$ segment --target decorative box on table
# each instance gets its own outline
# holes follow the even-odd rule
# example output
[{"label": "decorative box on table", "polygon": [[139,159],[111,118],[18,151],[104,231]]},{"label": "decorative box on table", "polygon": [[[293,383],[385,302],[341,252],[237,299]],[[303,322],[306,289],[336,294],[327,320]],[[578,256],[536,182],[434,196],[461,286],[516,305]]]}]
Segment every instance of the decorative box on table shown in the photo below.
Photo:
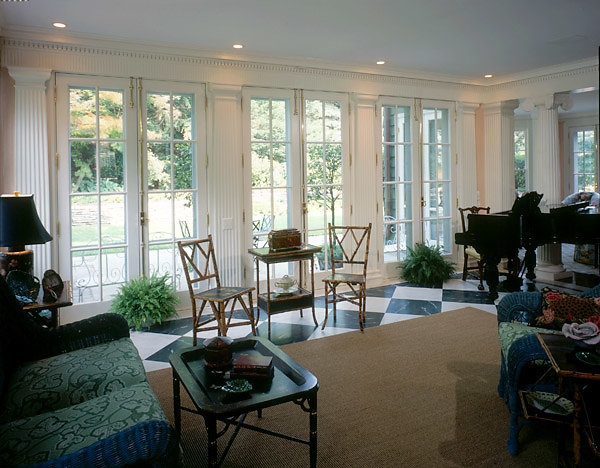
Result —
[{"label": "decorative box on table", "polygon": [[273,251],[293,250],[299,248],[301,245],[301,237],[299,229],[286,229],[284,230],[274,230],[269,233],[268,240],[269,249]]}]

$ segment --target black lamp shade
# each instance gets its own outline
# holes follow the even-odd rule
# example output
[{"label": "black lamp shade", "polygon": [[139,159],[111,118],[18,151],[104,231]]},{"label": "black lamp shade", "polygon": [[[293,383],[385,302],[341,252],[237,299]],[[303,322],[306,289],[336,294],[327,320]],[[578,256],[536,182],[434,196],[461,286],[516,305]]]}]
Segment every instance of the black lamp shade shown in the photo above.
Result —
[{"label": "black lamp shade", "polygon": [[0,247],[4,247],[23,246],[29,244],[42,244],[52,240],[52,236],[46,231],[39,218],[32,195],[24,195],[20,196],[12,195],[0,195]]}]

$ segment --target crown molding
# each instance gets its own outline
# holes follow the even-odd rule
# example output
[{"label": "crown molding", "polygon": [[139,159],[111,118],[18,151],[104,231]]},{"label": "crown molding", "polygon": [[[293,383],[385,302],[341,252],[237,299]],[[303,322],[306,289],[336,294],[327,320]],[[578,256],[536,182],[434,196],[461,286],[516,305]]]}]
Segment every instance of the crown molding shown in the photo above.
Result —
[{"label": "crown molding", "polygon": [[[161,79],[169,79],[238,84],[244,86],[263,86],[274,77],[278,78],[275,86],[294,88],[301,87],[312,88],[292,77],[303,76],[316,89],[336,80],[341,83],[336,90],[372,94],[389,94],[412,97],[433,98],[484,103],[530,96],[527,88],[540,85],[546,87],[561,86],[570,80],[575,84],[591,82],[591,76],[597,77],[598,69],[597,57],[530,71],[508,77],[506,81],[484,84],[464,81],[459,77],[387,69],[385,74],[373,69],[313,60],[297,60],[290,58],[252,57],[196,48],[167,46],[153,43],[127,40],[120,41],[92,35],[52,34],[45,30],[5,28],[0,39],[2,66],[49,68],[58,72],[98,74],[101,68],[103,74],[117,76],[143,75],[147,70],[153,80],[157,69]],[[92,57],[103,58],[102,66],[93,61]],[[234,71],[239,76],[224,74]]]},{"label": "crown molding", "polygon": [[537,82],[560,78],[570,77],[591,72],[598,71],[598,57],[591,57],[586,59],[530,70],[515,74],[505,76],[488,87],[491,89],[500,89],[517,85],[529,84],[533,82]]},{"label": "crown molding", "polygon": [[[443,88],[458,91],[471,91],[476,84],[470,83],[466,78],[407,70],[398,70],[386,69],[386,73],[381,73],[381,69],[313,59],[301,59],[242,55],[206,49],[167,45],[139,41],[107,39],[103,36],[60,33],[50,34],[50,31],[31,28],[5,28],[3,32],[2,45],[7,52],[21,50],[77,55],[93,55],[107,57],[117,57],[150,61],[213,67],[232,70],[302,74],[313,77],[323,77],[329,79],[339,79],[356,80],[400,86],[424,88]],[[6,66],[11,65],[20,66],[20,63],[10,63],[11,58],[5,53],[2,58],[2,65]]]},{"label": "crown molding", "polygon": [[207,59],[217,59],[233,61],[277,65],[286,65],[295,67],[325,69],[335,71],[343,71],[377,76],[430,81],[440,83],[448,83],[468,85],[476,85],[480,84],[471,77],[388,67],[383,68],[379,66],[363,66],[352,63],[340,62],[302,57],[288,57],[242,53],[197,47],[191,47],[187,44],[159,43],[154,41],[136,40],[128,38],[85,33],[75,33],[65,30],[27,27],[10,25],[5,27],[2,35],[10,38],[81,46],[95,48],[113,49],[131,52],[150,52],[170,55],[192,57]]}]

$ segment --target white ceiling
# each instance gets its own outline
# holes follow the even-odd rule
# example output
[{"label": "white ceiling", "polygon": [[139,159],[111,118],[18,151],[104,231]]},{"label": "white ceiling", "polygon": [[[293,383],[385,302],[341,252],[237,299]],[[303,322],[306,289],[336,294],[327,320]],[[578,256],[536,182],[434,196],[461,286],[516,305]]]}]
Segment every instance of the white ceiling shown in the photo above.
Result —
[{"label": "white ceiling", "polygon": [[[350,65],[357,69],[372,68],[376,60],[382,58],[388,63],[377,70],[402,71],[440,74],[460,80],[479,81],[484,73],[493,73],[497,78],[531,70],[597,57],[600,40],[600,0],[241,0],[26,0],[0,3],[0,28],[62,34],[50,26],[53,21],[63,21],[69,26],[66,33],[95,35],[176,46],[195,47],[219,56],[294,60],[317,59],[331,65]],[[240,42],[246,46],[241,52],[233,51],[231,45]]]}]

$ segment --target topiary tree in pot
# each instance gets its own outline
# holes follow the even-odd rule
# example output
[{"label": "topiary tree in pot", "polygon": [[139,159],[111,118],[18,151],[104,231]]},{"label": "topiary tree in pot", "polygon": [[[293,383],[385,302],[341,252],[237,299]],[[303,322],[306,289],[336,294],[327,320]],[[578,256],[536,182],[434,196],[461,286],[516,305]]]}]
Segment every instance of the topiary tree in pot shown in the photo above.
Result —
[{"label": "topiary tree in pot", "polygon": [[109,311],[122,315],[131,327],[138,331],[155,323],[161,324],[166,319],[176,314],[175,305],[179,302],[179,298],[175,295],[174,287],[168,283],[169,275],[158,276],[154,274],[149,278],[133,279],[122,285],[114,298]]},{"label": "topiary tree in pot", "polygon": [[409,282],[424,286],[439,287],[445,281],[449,279],[454,272],[454,263],[445,260],[441,253],[441,248],[436,246],[428,246],[421,243],[416,243],[414,249],[407,247],[408,253],[405,259],[399,265],[403,279]]}]

